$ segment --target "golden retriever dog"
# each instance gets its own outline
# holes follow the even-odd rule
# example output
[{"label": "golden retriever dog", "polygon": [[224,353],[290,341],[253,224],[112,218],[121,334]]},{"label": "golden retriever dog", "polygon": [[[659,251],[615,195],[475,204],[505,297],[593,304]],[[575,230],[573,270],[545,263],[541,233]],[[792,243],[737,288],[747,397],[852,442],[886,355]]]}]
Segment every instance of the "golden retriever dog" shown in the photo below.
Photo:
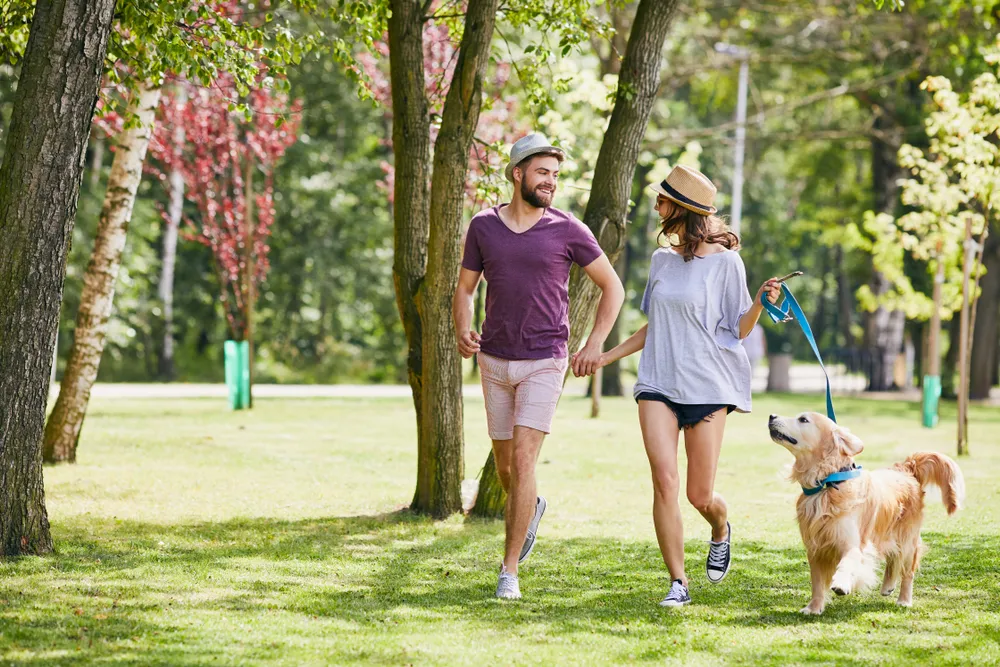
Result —
[{"label": "golden retriever dog", "polygon": [[827,590],[844,595],[876,583],[875,558],[884,558],[886,563],[881,593],[890,596],[899,580],[898,605],[911,606],[913,580],[923,549],[920,536],[924,505],[924,489],[931,484],[939,487],[948,515],[955,513],[964,501],[964,480],[958,465],[946,455],[928,452],[915,453],[891,468],[870,472],[862,470],[859,476],[825,485],[821,483],[831,474],[856,469],[853,459],[864,449],[861,440],[823,415],[807,411],[793,418],[770,415],[769,424],[771,439],[786,448],[795,458],[790,477],[804,489],[797,502],[797,518],[810,566],[812,597],[802,614],[822,614]]}]

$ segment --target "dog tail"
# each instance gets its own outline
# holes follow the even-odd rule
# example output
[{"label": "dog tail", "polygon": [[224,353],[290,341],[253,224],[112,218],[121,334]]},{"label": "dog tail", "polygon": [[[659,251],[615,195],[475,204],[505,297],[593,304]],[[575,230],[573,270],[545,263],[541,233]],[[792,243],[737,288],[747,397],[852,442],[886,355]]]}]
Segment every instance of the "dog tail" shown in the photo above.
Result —
[{"label": "dog tail", "polygon": [[896,464],[896,468],[908,473],[915,477],[922,488],[933,485],[941,489],[942,501],[950,516],[960,509],[964,501],[965,491],[964,478],[960,469],[954,460],[943,454],[931,452],[919,452],[909,456],[903,463]]}]

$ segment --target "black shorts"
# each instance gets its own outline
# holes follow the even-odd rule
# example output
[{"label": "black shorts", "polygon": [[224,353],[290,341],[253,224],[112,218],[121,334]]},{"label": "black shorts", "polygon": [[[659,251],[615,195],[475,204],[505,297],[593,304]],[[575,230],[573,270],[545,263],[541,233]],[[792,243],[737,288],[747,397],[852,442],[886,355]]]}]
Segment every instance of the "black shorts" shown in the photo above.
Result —
[{"label": "black shorts", "polygon": [[664,403],[674,414],[681,429],[689,429],[701,422],[709,420],[714,413],[722,409],[726,409],[728,414],[735,410],[735,405],[717,404],[683,404],[677,403],[661,394],[653,392],[642,392],[635,397],[637,403],[642,400],[649,401],[658,401]]}]

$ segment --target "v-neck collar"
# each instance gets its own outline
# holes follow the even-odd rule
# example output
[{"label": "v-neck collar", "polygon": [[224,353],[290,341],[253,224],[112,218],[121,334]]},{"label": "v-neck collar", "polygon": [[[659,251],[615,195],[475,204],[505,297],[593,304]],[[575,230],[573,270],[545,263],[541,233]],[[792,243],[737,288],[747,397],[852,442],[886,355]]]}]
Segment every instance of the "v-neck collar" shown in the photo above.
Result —
[{"label": "v-neck collar", "polygon": [[512,229],[504,220],[500,214],[500,209],[509,206],[509,204],[498,204],[494,209],[494,210],[499,222],[512,234],[516,236],[522,236],[537,228],[546,220],[548,208],[544,209],[542,216],[531,227],[519,232]]}]

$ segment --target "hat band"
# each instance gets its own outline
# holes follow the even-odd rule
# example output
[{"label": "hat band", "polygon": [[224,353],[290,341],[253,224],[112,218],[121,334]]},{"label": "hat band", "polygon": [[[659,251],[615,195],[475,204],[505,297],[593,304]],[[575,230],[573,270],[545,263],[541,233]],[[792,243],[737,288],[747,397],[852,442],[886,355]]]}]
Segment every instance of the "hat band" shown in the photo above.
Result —
[{"label": "hat band", "polygon": [[706,211],[713,207],[709,206],[706,206],[685,196],[669,185],[667,181],[663,180],[660,184],[663,189],[669,194],[681,202],[698,208]]}]

